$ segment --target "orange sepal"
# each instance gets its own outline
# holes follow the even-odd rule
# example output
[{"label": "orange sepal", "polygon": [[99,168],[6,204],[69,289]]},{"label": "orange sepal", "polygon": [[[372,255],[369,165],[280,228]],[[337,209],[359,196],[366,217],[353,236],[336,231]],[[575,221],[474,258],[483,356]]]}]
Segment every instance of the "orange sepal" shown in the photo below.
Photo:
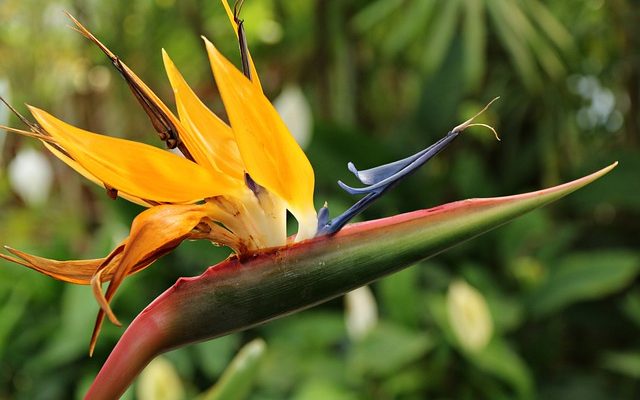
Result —
[{"label": "orange sepal", "polygon": [[[62,281],[77,284],[88,285],[96,271],[104,262],[105,258],[82,260],[78,260],[60,261],[36,256],[5,246],[5,249],[17,257],[12,257],[4,254],[0,254],[0,258],[21,265]],[[107,274],[104,278],[109,279],[111,274]]]},{"label": "orange sepal", "polygon": [[313,203],[314,175],[310,162],[287,128],[275,109],[261,91],[254,85],[206,39],[205,40],[212,69],[228,115],[243,161],[248,172],[255,181],[280,197],[287,203],[287,207],[298,220],[303,238],[314,237],[317,221]]},{"label": "orange sepal", "polygon": [[[230,183],[228,178],[222,174],[210,171],[192,162],[170,152],[137,142],[97,134],[77,128],[58,119],[44,111],[34,107],[29,108],[38,122],[65,151],[81,166],[100,181],[111,187],[135,197],[156,202],[185,203],[197,201],[213,195],[228,194],[235,185]],[[74,163],[67,163],[73,168]]]},{"label": "orange sepal", "polygon": [[90,344],[90,352],[92,353],[105,316],[106,314],[114,324],[119,324],[108,304],[118,288],[126,277],[136,271],[137,266],[151,263],[174,248],[191,235],[193,230],[203,221],[207,219],[210,206],[205,205],[162,205],[153,207],[144,211],[135,218],[132,224],[129,237],[119,256],[113,253],[106,260],[120,256],[119,261],[113,270],[109,286],[105,294],[103,296],[100,286],[105,281],[107,276],[101,276],[104,266],[99,267],[91,282],[96,298],[101,306],[96,321]]},{"label": "orange sepal", "polygon": [[196,145],[199,147],[198,152],[206,154],[209,168],[218,170],[225,174],[234,178],[244,185],[244,168],[235,139],[233,132],[230,127],[211,111],[197,96],[189,86],[167,53],[163,50],[163,60],[167,74],[174,92],[176,105],[180,119],[185,131],[183,135],[185,142],[192,143],[191,147]]}]

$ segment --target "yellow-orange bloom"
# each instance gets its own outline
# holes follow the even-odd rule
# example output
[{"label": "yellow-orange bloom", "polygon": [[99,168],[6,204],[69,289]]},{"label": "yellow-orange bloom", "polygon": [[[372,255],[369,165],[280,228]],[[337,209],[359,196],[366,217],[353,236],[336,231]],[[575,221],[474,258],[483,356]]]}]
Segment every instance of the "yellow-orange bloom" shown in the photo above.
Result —
[{"label": "yellow-orange bloom", "polygon": [[[111,59],[122,74],[163,139],[178,145],[186,157],[144,144],[94,133],[72,126],[36,107],[28,107],[38,124],[29,123],[32,132],[12,131],[37,137],[58,158],[87,178],[128,200],[149,208],[134,218],[129,236],[105,258],[75,261],[57,261],[34,256],[9,248],[14,257],[0,254],[1,257],[61,280],[73,283],[91,285],[101,307],[91,344],[92,350],[105,314],[114,323],[119,323],[108,304],[125,277],[145,268],[186,239],[204,239],[216,244],[229,246],[240,255],[286,244],[286,210],[290,211],[298,221],[299,230],[295,240],[300,241],[315,236],[318,223],[313,201],[314,175],[310,163],[263,92],[252,60],[248,54],[251,80],[225,58],[208,40],[204,39],[214,76],[230,121],[229,126],[205,106],[189,86],[167,54],[163,51],[164,64],[175,95],[177,116],[123,63],[74,18],[79,31],[97,44]],[[239,30],[226,0],[222,1],[235,31]],[[111,282],[105,294],[101,289],[104,282]]]}]

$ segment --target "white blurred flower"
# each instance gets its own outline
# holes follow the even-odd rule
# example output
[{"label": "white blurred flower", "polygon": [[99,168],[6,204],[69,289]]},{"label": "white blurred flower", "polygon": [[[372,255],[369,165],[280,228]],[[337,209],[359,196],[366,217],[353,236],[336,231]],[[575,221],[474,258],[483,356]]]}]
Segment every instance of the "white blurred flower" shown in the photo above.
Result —
[{"label": "white blurred flower", "polygon": [[273,20],[266,19],[258,24],[257,31],[258,36],[264,43],[271,44],[275,44],[281,41],[283,36],[283,30],[281,25],[277,22]]},{"label": "white blurred flower", "polygon": [[136,392],[136,396],[138,400],[181,400],[185,398],[185,392],[181,381],[172,364],[163,357],[157,357],[143,370],[139,377]]},{"label": "white blurred flower", "polygon": [[366,336],[376,325],[378,321],[378,314],[377,305],[373,293],[367,285],[350,292],[345,295],[345,321],[348,335],[353,340],[359,340]]},{"label": "white blurred flower", "polygon": [[467,351],[476,352],[483,350],[490,341],[493,333],[493,323],[488,306],[485,299],[481,293],[464,281],[455,281],[450,284],[447,296],[447,309],[449,322],[460,345]]},{"label": "white blurred flower", "polygon": [[111,79],[110,69],[102,65],[98,65],[93,67],[88,71],[87,76],[87,80],[89,85],[94,91],[99,92],[103,92],[108,89]]},{"label": "white blurred flower", "polygon": [[30,148],[22,148],[8,166],[8,172],[9,182],[12,189],[22,200],[30,206],[39,206],[44,204],[48,199],[53,179],[53,172],[49,160],[42,153]]},{"label": "white blurred flower", "polygon": [[311,141],[312,134],[313,120],[311,108],[301,89],[295,85],[286,85],[280,95],[272,102],[287,127],[298,143],[304,150]]}]

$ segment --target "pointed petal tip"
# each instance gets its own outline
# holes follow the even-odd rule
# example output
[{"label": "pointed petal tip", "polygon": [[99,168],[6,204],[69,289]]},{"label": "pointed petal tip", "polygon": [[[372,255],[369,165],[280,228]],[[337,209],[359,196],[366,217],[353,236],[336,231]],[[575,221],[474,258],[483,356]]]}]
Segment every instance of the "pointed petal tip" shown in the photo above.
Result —
[{"label": "pointed petal tip", "polygon": [[161,51],[164,66],[170,81],[171,81],[172,76],[172,72],[176,70],[177,69],[174,62],[173,61],[165,50],[164,47]]},{"label": "pointed petal tip", "polygon": [[28,109],[29,111],[36,119],[37,121],[38,117],[36,117],[43,114],[48,114],[47,112],[42,109],[32,105],[25,103],[25,105]]},{"label": "pointed petal tip", "polygon": [[210,45],[214,47],[212,43],[206,36],[202,35],[199,37],[204,41],[205,45],[209,46]]},{"label": "pointed petal tip", "polygon": [[161,52],[162,56],[164,65],[165,65],[165,69],[168,69],[167,63],[173,66],[175,65],[169,55],[167,51],[163,48],[162,47]]}]

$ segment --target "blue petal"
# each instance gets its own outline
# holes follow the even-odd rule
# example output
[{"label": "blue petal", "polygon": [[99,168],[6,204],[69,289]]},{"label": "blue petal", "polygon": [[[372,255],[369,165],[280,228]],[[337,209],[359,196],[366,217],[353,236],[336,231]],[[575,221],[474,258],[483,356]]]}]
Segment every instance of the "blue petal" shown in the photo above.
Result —
[{"label": "blue petal", "polygon": [[340,230],[350,220],[365,209],[373,202],[402,179],[412,173],[441,151],[458,136],[459,131],[454,130],[434,144],[423,150],[411,156],[401,160],[366,170],[358,171],[352,162],[348,164],[348,168],[362,183],[370,185],[362,188],[355,188],[338,181],[338,185],[351,195],[365,194],[366,195],[341,215],[328,221],[328,207],[323,207],[319,213],[319,222],[317,235],[332,234]]},{"label": "blue petal", "polygon": [[427,149],[425,149],[407,158],[365,170],[357,170],[355,166],[352,162],[348,162],[348,170],[356,176],[360,182],[366,185],[372,185],[377,183],[394,175],[421,156]]},{"label": "blue petal", "polygon": [[[458,132],[450,132],[446,136],[427,148],[407,158],[388,164],[363,171],[359,174],[365,174],[366,180],[374,183],[362,188],[355,188],[347,185],[338,180],[338,185],[344,190],[353,195],[370,193],[381,189],[388,185],[392,184],[413,172],[446,147],[458,134]],[[370,175],[369,171],[374,171]]]}]

